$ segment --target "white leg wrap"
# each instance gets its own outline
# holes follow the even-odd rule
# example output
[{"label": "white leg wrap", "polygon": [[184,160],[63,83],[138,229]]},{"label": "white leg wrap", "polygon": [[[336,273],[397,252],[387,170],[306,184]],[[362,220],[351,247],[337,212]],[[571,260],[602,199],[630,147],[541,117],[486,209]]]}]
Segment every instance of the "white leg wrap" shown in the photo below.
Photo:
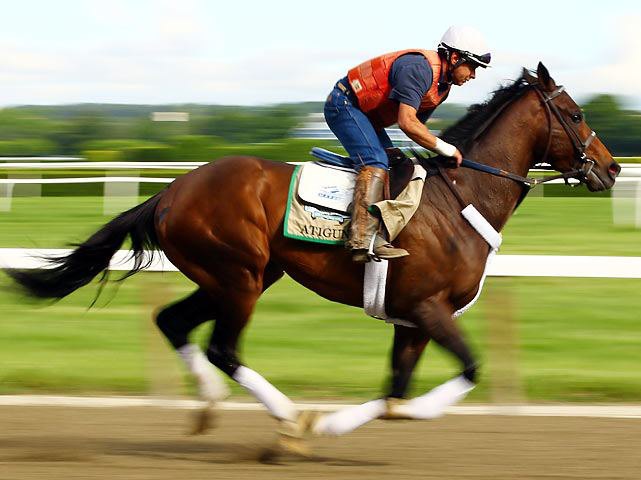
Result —
[{"label": "white leg wrap", "polygon": [[298,416],[298,412],[293,402],[258,373],[244,366],[240,366],[233,375],[233,379],[246,389],[264,405],[273,416],[280,420],[295,422]]},{"label": "white leg wrap", "polygon": [[211,364],[202,351],[197,345],[191,344],[187,344],[176,350],[189,370],[195,377],[198,383],[200,397],[208,401],[215,402],[227,398],[230,393],[227,385],[215,366]]},{"label": "white leg wrap", "polygon": [[336,436],[348,433],[369,422],[381,416],[386,410],[386,403],[384,399],[376,399],[363,404],[352,407],[348,407],[331,414],[320,417],[313,427],[313,433],[320,435],[329,435]]},{"label": "white leg wrap", "polygon": [[394,413],[402,414],[415,419],[431,419],[439,417],[443,415],[446,408],[457,403],[465,397],[476,385],[469,381],[464,376],[459,376],[433,389],[424,395],[415,398],[403,404],[394,407]]}]

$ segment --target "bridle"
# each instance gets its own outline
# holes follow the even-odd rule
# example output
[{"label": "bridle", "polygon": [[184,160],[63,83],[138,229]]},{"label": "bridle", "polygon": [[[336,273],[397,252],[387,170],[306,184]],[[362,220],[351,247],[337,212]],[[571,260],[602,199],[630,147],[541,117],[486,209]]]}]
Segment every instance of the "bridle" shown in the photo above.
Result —
[{"label": "bridle", "polygon": [[[554,169],[546,164],[553,138],[553,115],[558,120],[572,144],[576,158],[574,163],[576,167],[572,170],[543,178],[524,177],[511,172],[467,159],[463,160],[461,166],[515,181],[524,188],[516,204],[515,209],[523,201],[530,189],[538,185],[562,178],[567,185],[571,185],[568,180],[572,178],[578,180],[578,184],[585,183],[596,162],[587,156],[586,151],[596,137],[596,133],[592,131],[586,140],[582,140],[578,132],[566,122],[553,100],[559,96],[566,90],[563,86],[559,86],[549,94],[542,90],[537,82],[532,82],[523,77],[524,87],[520,93],[504,104],[487,120],[474,136],[473,140],[479,137],[507,107],[524,94],[528,88],[533,88],[539,97],[545,109],[548,122],[548,137],[543,157],[535,164],[540,168],[548,170]],[[438,172],[463,207],[467,205],[455,184],[447,174],[444,167],[435,163],[433,159],[427,158],[419,151],[411,147],[405,147],[400,150],[409,150],[418,161],[437,168]]]},{"label": "bridle", "polygon": [[568,179],[576,179],[579,183],[585,183],[596,162],[587,156],[586,151],[596,137],[596,133],[592,131],[586,140],[582,140],[579,134],[564,118],[554,101],[559,96],[566,90],[563,86],[559,86],[552,92],[548,94],[540,88],[539,84],[523,79],[526,83],[522,92],[499,108],[477,133],[475,139],[491,125],[498,115],[523,94],[526,88],[534,89],[546,111],[548,123],[548,137],[543,157],[535,164],[540,168],[548,170],[554,169],[545,165],[548,158],[553,136],[553,117],[555,117],[563,128],[572,144],[576,156],[574,164],[575,169],[555,175],[542,178],[524,177],[510,172],[473,161],[465,158],[461,166],[515,181],[528,188],[562,178],[569,185]]},{"label": "bridle", "polygon": [[547,159],[551,145],[553,132],[552,119],[553,114],[566,133],[572,144],[576,156],[575,163],[578,167],[573,170],[564,173],[559,176],[549,177],[538,183],[542,183],[555,178],[564,178],[568,184],[567,179],[572,178],[578,179],[580,183],[584,183],[590,173],[595,165],[595,161],[587,156],[586,151],[596,137],[596,132],[592,130],[589,136],[585,140],[581,140],[579,133],[566,121],[553,100],[565,91],[564,86],[558,86],[552,93],[548,94],[540,89],[538,84],[530,84],[538,95],[546,110],[548,121],[548,138],[546,148],[543,157],[539,163],[545,163]]}]

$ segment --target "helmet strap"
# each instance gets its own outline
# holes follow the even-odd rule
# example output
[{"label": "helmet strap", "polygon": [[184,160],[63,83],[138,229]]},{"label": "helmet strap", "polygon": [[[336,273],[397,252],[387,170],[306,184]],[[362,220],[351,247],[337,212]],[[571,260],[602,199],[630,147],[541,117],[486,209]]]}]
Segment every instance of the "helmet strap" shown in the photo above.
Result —
[{"label": "helmet strap", "polygon": [[[460,53],[453,50],[447,49],[445,57],[447,64],[447,71],[446,73],[447,83],[451,85],[453,83],[452,74],[453,70],[459,66],[467,61]],[[452,57],[452,52],[456,52],[460,58],[453,64],[451,63]]]}]

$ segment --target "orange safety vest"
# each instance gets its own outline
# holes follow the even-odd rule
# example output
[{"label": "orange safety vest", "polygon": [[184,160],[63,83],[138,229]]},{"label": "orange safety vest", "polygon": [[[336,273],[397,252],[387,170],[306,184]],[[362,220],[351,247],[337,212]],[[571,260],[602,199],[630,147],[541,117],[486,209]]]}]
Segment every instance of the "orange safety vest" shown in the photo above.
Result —
[{"label": "orange safety vest", "polygon": [[369,60],[349,70],[348,79],[350,85],[358,100],[359,108],[365,113],[376,128],[385,128],[397,122],[398,117],[399,103],[388,98],[392,88],[389,82],[389,75],[393,62],[399,57],[408,53],[421,53],[427,60],[433,72],[432,83],[426,94],[422,98],[418,113],[434,109],[446,99],[449,93],[450,85],[439,93],[439,82],[444,64],[436,51],[415,49],[409,49],[382,55]]}]

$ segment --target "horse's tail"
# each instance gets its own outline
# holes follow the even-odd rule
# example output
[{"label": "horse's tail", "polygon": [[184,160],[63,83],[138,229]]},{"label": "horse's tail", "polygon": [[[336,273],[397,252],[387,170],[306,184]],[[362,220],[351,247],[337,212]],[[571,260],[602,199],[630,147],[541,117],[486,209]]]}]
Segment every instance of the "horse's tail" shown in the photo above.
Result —
[{"label": "horse's tail", "polygon": [[[28,270],[18,269],[9,269],[5,270],[28,294],[41,298],[63,298],[88,283],[102,272],[101,288],[107,280],[107,269],[111,259],[129,234],[131,241],[132,256],[134,260],[134,267],[122,278],[124,279],[149,266],[153,259],[153,251],[159,246],[154,223],[154,215],[156,207],[161,197],[161,192],[141,204],[121,214],[106,224],[83,243],[77,245],[71,253],[65,256],[45,258],[50,268]],[[145,255],[145,250],[149,250],[149,255]]]}]

